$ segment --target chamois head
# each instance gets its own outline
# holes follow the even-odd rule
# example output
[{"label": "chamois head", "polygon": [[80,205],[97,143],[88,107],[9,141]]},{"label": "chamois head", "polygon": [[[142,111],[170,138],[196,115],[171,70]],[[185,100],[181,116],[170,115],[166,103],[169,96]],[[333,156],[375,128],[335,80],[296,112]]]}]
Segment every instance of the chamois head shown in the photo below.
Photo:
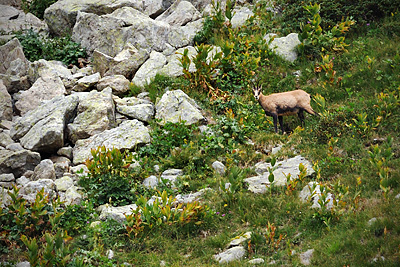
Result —
[{"label": "chamois head", "polygon": [[262,93],[262,85],[259,85],[259,80],[257,83],[253,83],[253,87],[252,88],[254,95],[255,99],[258,101],[260,97],[260,96]]}]

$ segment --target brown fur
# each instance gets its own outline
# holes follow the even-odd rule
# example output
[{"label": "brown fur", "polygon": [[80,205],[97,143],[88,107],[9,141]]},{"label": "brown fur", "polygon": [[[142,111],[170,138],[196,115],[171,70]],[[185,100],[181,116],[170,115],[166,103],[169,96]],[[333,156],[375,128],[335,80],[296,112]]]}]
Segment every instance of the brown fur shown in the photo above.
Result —
[{"label": "brown fur", "polygon": [[310,104],[311,99],[309,94],[302,90],[297,90],[286,92],[279,93],[275,93],[270,95],[263,95],[261,91],[261,87],[253,88],[255,98],[256,98],[264,110],[267,116],[272,116],[273,118],[275,132],[277,133],[277,123],[278,119],[283,134],[284,131],[283,126],[283,120],[282,116],[298,115],[301,121],[302,125],[304,124],[304,116],[303,111],[313,115],[318,115],[312,108]]}]

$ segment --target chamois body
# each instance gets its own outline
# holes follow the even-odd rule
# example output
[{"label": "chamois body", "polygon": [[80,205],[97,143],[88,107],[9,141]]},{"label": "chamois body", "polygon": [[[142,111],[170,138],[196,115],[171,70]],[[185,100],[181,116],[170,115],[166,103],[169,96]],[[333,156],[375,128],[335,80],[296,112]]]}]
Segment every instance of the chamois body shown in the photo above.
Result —
[{"label": "chamois body", "polygon": [[278,133],[277,126],[278,120],[283,134],[284,131],[283,126],[283,116],[295,115],[297,114],[301,121],[302,127],[304,124],[304,110],[308,113],[314,115],[318,115],[312,108],[310,104],[311,99],[309,94],[302,90],[297,90],[286,92],[279,93],[275,93],[270,95],[263,95],[261,91],[261,87],[253,88],[255,98],[259,103],[261,105],[267,116],[272,116],[274,125],[275,132]]}]

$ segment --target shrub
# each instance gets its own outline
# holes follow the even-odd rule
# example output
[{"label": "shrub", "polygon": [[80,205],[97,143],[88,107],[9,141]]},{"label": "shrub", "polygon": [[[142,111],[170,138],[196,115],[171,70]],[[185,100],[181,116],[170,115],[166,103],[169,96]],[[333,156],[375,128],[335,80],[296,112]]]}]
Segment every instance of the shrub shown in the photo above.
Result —
[{"label": "shrub", "polygon": [[134,213],[125,216],[127,220],[126,225],[126,229],[127,233],[130,238],[136,238],[150,234],[152,230],[161,229],[167,229],[172,226],[185,227],[188,233],[192,232],[202,224],[203,224],[205,219],[212,215],[211,214],[208,207],[197,202],[193,202],[183,205],[182,203],[176,204],[175,200],[172,196],[168,196],[167,192],[164,190],[161,194],[159,191],[159,195],[151,205],[145,197],[139,198],[137,202],[138,207]]},{"label": "shrub", "polygon": [[107,149],[103,146],[91,151],[93,158],[92,160],[87,160],[85,164],[89,168],[89,173],[87,177],[83,176],[79,181],[79,183],[86,191],[88,199],[92,200],[95,205],[102,205],[106,203],[109,203],[116,206],[130,204],[136,199],[135,191],[140,189],[141,180],[139,180],[134,174],[134,170],[129,166],[133,161],[133,155],[127,152],[122,152],[117,149]]},{"label": "shrub", "polygon": [[45,10],[51,5],[56,2],[58,1],[56,0],[22,0],[22,8],[26,14],[27,13],[29,12],[31,13],[38,17],[38,18],[43,20]]},{"label": "shrub", "polygon": [[[343,0],[321,0],[318,1],[321,6],[320,14],[324,19],[321,26],[324,28],[328,28],[333,27],[336,23],[344,18],[349,17],[356,21],[359,26],[364,25],[373,21],[381,19],[385,16],[395,12],[399,7],[397,1],[381,0],[349,1]],[[305,4],[303,0],[279,0],[275,3],[282,8],[282,19],[287,31],[299,31],[298,22],[307,23],[307,18],[306,11],[301,7]]]},{"label": "shrub", "polygon": [[87,57],[85,49],[81,47],[77,42],[72,41],[70,36],[64,37],[57,37],[52,39],[42,36],[38,33],[31,29],[25,32],[19,32],[16,36],[20,42],[23,47],[24,53],[27,59],[32,62],[41,59],[52,60],[56,60],[61,61],[67,65],[72,64],[78,64],[78,58],[83,58]]},{"label": "shrub", "polygon": [[32,238],[41,237],[44,232],[51,229],[50,220],[51,217],[59,217],[63,214],[57,211],[57,210],[61,202],[57,199],[51,200],[48,195],[44,193],[44,189],[37,192],[35,200],[33,203],[29,203],[19,195],[20,188],[14,186],[12,191],[7,192],[11,199],[11,203],[8,207],[0,208],[0,221],[1,229],[0,236],[1,252],[7,252],[8,248],[12,250],[19,247],[22,243],[20,241],[20,236],[23,234],[28,237]]},{"label": "shrub", "polygon": [[191,136],[191,131],[190,127],[186,126],[184,121],[176,123],[168,122],[163,126],[155,126],[151,133],[152,142],[148,145],[140,148],[138,153],[140,157],[146,156],[155,159],[162,158],[169,154],[172,149],[180,146],[184,144],[185,140],[189,140]]}]

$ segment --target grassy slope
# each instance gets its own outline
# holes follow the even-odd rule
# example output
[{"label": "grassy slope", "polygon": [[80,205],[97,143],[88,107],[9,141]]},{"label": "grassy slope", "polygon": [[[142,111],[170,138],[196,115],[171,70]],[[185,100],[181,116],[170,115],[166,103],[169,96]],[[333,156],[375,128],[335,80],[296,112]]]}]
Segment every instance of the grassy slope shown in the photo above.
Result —
[{"label": "grassy slope", "polygon": [[[207,231],[198,236],[189,237],[178,235],[173,238],[165,237],[160,233],[144,242],[145,250],[124,255],[128,261],[134,259],[137,266],[157,266],[162,259],[170,266],[216,266],[210,255],[223,251],[231,238],[247,231],[256,233],[250,244],[248,258],[263,257],[266,263],[275,260],[277,266],[286,265],[291,266],[300,265],[298,257],[291,255],[293,251],[300,253],[310,248],[316,249],[312,262],[314,266],[399,266],[400,225],[400,201],[394,198],[399,192],[399,129],[400,125],[398,99],[389,116],[385,117],[377,127],[375,120],[380,114],[377,106],[377,95],[387,89],[399,97],[400,73],[400,62],[394,58],[399,54],[399,36],[392,32],[388,33],[383,32],[385,25],[393,22],[389,20],[380,24],[374,25],[348,37],[349,47],[347,52],[336,57],[333,64],[338,76],[344,77],[341,84],[330,84],[324,81],[322,74],[314,73],[314,63],[306,60],[290,65],[276,59],[265,73],[261,73],[268,91],[290,90],[291,85],[300,87],[314,95],[318,93],[325,97],[330,115],[322,119],[308,117],[306,130],[294,132],[290,135],[276,136],[269,126],[269,131],[253,132],[251,137],[255,141],[258,151],[272,144],[281,143],[286,144],[278,156],[285,157],[292,155],[294,150],[314,161],[318,161],[321,169],[321,181],[327,185],[339,182],[350,189],[344,200],[343,209],[339,209],[332,217],[328,228],[323,222],[321,213],[310,209],[308,205],[300,202],[296,196],[302,187],[298,186],[297,191],[287,196],[284,189],[276,189],[271,194],[255,195],[245,191],[239,193],[234,201],[229,202],[223,201],[217,193],[208,197],[206,202],[217,211],[227,215],[214,220]],[[388,146],[387,140],[390,135],[393,139],[391,146],[393,156],[386,161],[389,168],[388,181],[391,189],[385,199],[380,188],[380,178],[370,160],[369,152],[376,141],[382,149]],[[263,239],[268,222],[277,226],[276,237],[283,233],[284,239],[275,249]],[[361,122],[357,127],[358,114],[367,114],[365,125],[369,128],[365,131]],[[297,82],[294,77],[287,74],[300,69],[303,75]],[[298,123],[297,118],[286,120],[289,128],[295,128]],[[384,256],[386,261],[374,263],[373,258]],[[368,221],[372,218],[377,218],[377,222],[368,227]],[[243,96],[244,101],[252,101],[250,93]],[[243,266],[244,261],[229,264],[229,266]],[[360,195],[356,203],[353,199],[359,189]],[[357,177],[361,178],[361,184],[357,186]],[[315,178],[306,179],[302,185]],[[250,165],[242,162],[244,166]]]},{"label": "grassy slope", "polygon": [[[317,179],[316,175],[307,178],[291,193],[282,188],[276,188],[263,195],[252,194],[245,189],[239,190],[232,198],[218,192],[219,181],[227,182],[228,178],[214,175],[208,171],[198,172],[188,180],[191,189],[197,190],[207,185],[216,190],[205,195],[205,202],[218,214],[209,220],[202,231],[193,233],[172,227],[160,231],[155,229],[140,240],[127,241],[123,227],[110,223],[103,223],[101,230],[97,232],[87,227],[80,231],[87,236],[74,235],[74,247],[90,252],[88,257],[102,266],[116,266],[128,262],[135,266],[159,266],[162,260],[169,266],[217,266],[211,256],[223,250],[232,238],[250,230],[254,235],[248,246],[247,260],[228,264],[228,266],[242,266],[248,259],[260,257],[265,260],[265,266],[274,259],[276,266],[293,266],[300,265],[298,254],[312,248],[316,249],[311,263],[315,266],[399,266],[400,228],[400,201],[394,197],[399,193],[400,136],[399,103],[400,69],[399,32],[389,32],[385,30],[396,21],[389,19],[379,24],[370,26],[346,38],[350,45],[347,52],[337,56],[334,61],[334,68],[337,72],[336,77],[343,77],[340,84],[328,84],[322,74],[314,72],[315,62],[301,58],[293,64],[286,63],[274,56],[269,57],[269,65],[259,73],[264,85],[264,92],[288,91],[295,87],[302,88],[314,96],[319,93],[326,99],[328,115],[317,118],[306,115],[306,126],[304,130],[296,129],[290,134],[274,135],[270,119],[265,119],[260,130],[253,129],[248,135],[256,145],[238,147],[238,156],[222,155],[228,165],[248,167],[261,160],[270,161],[270,157],[257,153],[278,143],[285,144],[277,156],[279,159],[293,156],[296,152],[319,164],[321,171],[321,182],[327,186],[338,182],[349,190],[343,201],[343,206],[337,208],[333,214],[310,209],[308,204],[301,203],[297,197],[298,193],[307,182]],[[388,137],[394,139],[390,145],[393,155],[385,159],[388,176],[384,185],[392,188],[385,197],[380,189],[380,180],[376,168],[371,162],[369,153],[376,142],[381,151],[389,149]],[[246,120],[246,114],[253,112],[264,118],[261,110],[249,90],[241,94],[241,101],[247,104],[248,110],[241,110],[236,117],[244,119],[244,125],[252,122]],[[214,117],[218,117],[208,102],[205,94],[194,91],[186,91],[190,96],[196,98]],[[151,96],[155,98],[155,91],[170,85],[165,79],[146,88],[152,91]],[[267,242],[265,238],[268,223],[276,226],[274,242]],[[298,118],[285,118],[286,128],[295,129],[298,124]],[[115,252],[115,259],[111,261],[104,256],[109,248]],[[393,97],[379,101],[378,96],[382,92],[389,92]],[[384,256],[385,262],[372,263],[372,258]],[[302,76],[298,79],[290,73],[301,69]],[[368,227],[368,221],[372,218],[377,218],[376,223]],[[246,170],[243,176],[248,177],[253,174],[251,170]],[[275,242],[281,233],[284,239],[279,243]],[[209,156],[208,163],[220,156]],[[378,115],[384,118],[376,125]],[[362,121],[361,114],[367,114],[366,118]],[[179,88],[180,84],[175,84],[173,88]],[[360,197],[355,198],[357,191]],[[357,178],[362,182],[358,185]]]}]

